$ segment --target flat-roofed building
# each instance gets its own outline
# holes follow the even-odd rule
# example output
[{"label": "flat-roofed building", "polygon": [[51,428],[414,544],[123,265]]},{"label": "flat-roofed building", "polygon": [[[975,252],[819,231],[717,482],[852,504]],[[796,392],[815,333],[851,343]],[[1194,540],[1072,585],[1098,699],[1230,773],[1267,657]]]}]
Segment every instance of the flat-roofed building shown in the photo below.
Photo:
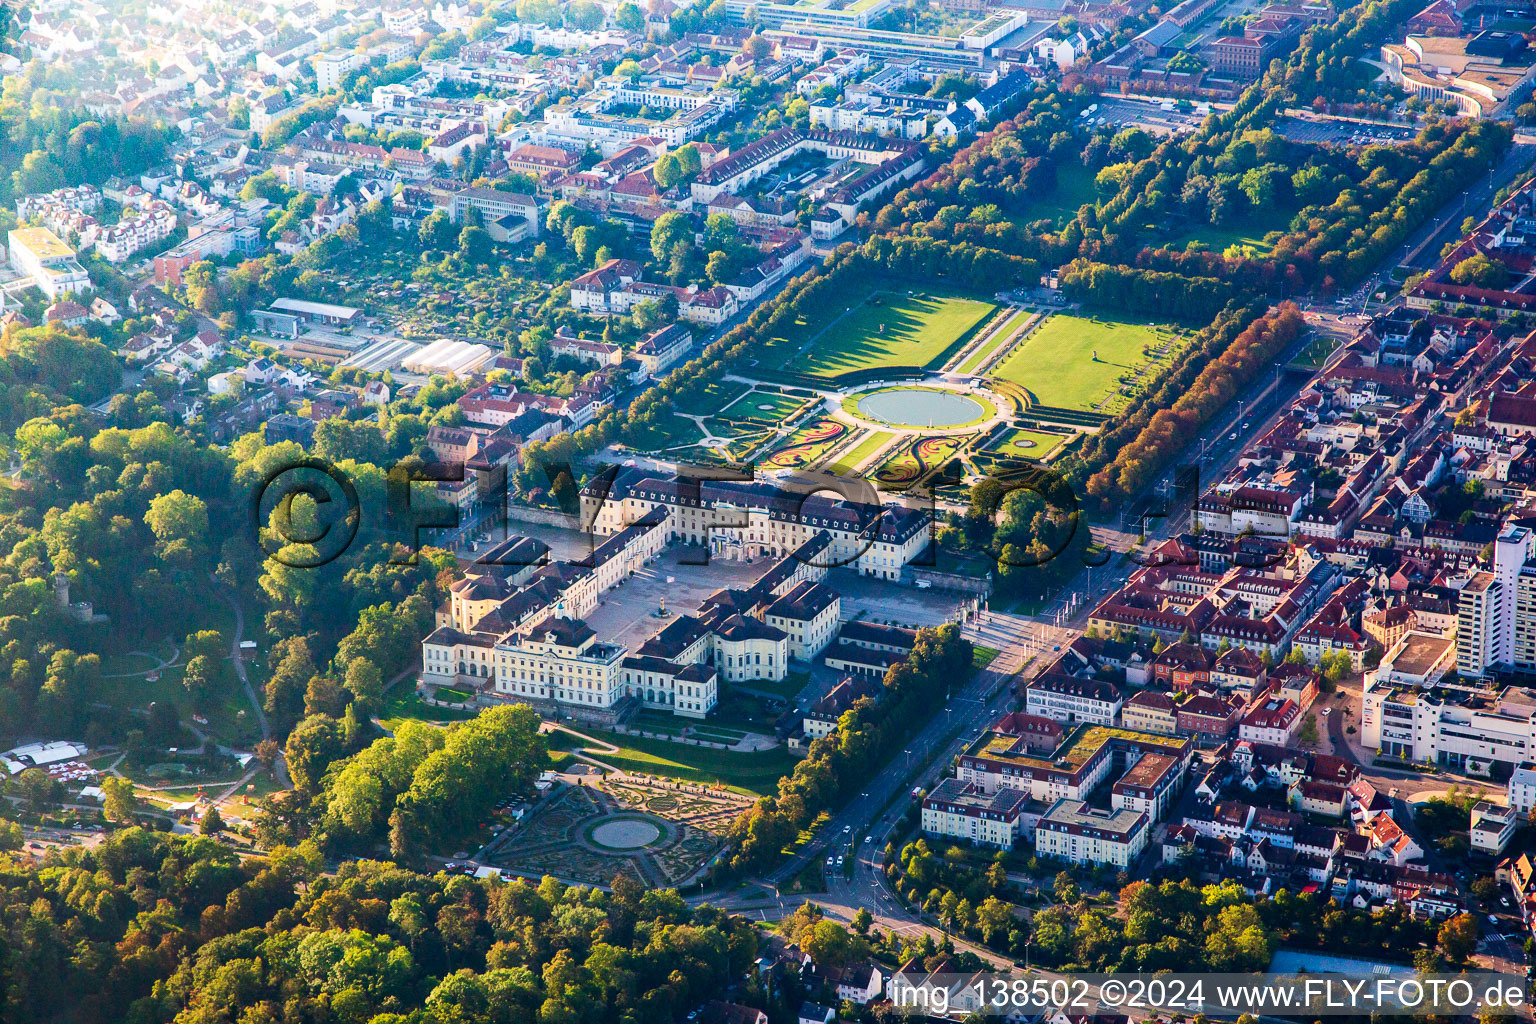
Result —
[{"label": "flat-roofed building", "polygon": [[1024,790],[1035,800],[1046,804],[1061,798],[1082,799],[1111,777],[1117,767],[1127,769],[1149,754],[1162,754],[1174,758],[1181,779],[1193,758],[1194,744],[1188,738],[1141,733],[1126,729],[1097,726],[1081,726],[1070,732],[1057,748],[1038,754],[1034,737],[1022,733],[1017,726],[1010,726],[1014,716],[1005,716],[961,754],[956,777],[979,785],[989,792],[1003,788]]},{"label": "flat-roofed building", "polygon": [[61,240],[49,229],[41,227],[22,227],[10,231],[8,237],[9,263],[17,272],[32,278],[34,283],[49,299],[55,301],[68,294],[85,291],[91,287],[88,275],[78,261],[75,250]]},{"label": "flat-roofed building", "polygon": [[1107,810],[1092,807],[1080,800],[1061,799],[1040,819],[1035,828],[1035,848],[1038,855],[1078,864],[1107,864],[1122,868],[1128,867],[1146,847],[1151,820],[1145,811],[1128,808]]},{"label": "flat-roofed building", "polygon": [[1507,784],[1508,804],[1523,818],[1527,818],[1536,807],[1536,761],[1526,761],[1519,764],[1512,772]]},{"label": "flat-roofed building", "polygon": [[922,800],[921,825],[926,834],[951,838],[967,839],[975,843],[1011,850],[1019,835],[1022,813],[1029,800],[1026,794],[1008,789],[989,793],[980,787],[953,778],[944,780]]},{"label": "flat-roofed building", "polygon": [[360,324],[364,318],[362,311],[353,307],[284,297],[274,300],[270,308],[296,317],[309,322],[326,324],[333,326],[352,326]]},{"label": "flat-roofed building", "polygon": [[1519,817],[1512,808],[1495,804],[1488,801],[1480,801],[1471,810],[1469,833],[1470,848],[1474,853],[1494,858],[1503,854],[1514,834]]},{"label": "flat-roofed building", "polygon": [[1476,774],[1490,774],[1496,762],[1514,767],[1531,760],[1536,734],[1536,691],[1515,685],[1500,690],[1469,685],[1455,686],[1444,683],[1424,689],[1398,686],[1384,680],[1366,678],[1360,730],[1362,745],[1387,755],[1414,762],[1431,763]]}]

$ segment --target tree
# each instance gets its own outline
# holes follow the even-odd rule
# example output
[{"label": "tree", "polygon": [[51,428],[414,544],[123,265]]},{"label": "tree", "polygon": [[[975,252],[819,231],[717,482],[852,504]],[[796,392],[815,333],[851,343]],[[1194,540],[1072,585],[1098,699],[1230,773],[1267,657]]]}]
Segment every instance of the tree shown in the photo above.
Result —
[{"label": "tree", "polygon": [[456,240],[452,222],[443,210],[435,210],[424,219],[418,229],[418,240],[424,249],[446,250],[453,246]]},{"label": "tree", "polygon": [[255,759],[270,776],[274,774],[277,760],[282,750],[281,746],[275,739],[268,737],[258,742],[253,751]]},{"label": "tree", "polygon": [[1464,963],[1476,950],[1479,931],[1478,921],[1472,914],[1462,913],[1446,921],[1440,928],[1437,934],[1437,944],[1449,959],[1456,963]]},{"label": "tree", "polygon": [[209,533],[209,523],[206,503],[200,498],[177,489],[153,498],[143,519],[156,537],[156,554],[168,564],[181,569],[188,569],[203,558]]},{"label": "tree", "polygon": [[1504,286],[1508,277],[1508,269],[1504,264],[1481,253],[1477,253],[1457,263],[1450,271],[1450,278],[1453,283],[1465,286],[1473,286],[1488,289],[1498,289]]},{"label": "tree", "polygon": [[560,6],[553,0],[517,0],[516,6],[517,20],[524,23],[533,23],[550,25],[557,24],[560,18]]},{"label": "tree", "polygon": [[675,187],[682,179],[682,170],[678,158],[670,153],[665,153],[654,163],[653,174],[657,187],[663,191],[668,191]]},{"label": "tree", "polygon": [[489,263],[494,253],[493,241],[488,231],[481,227],[471,225],[463,228],[458,237],[459,254],[467,261],[477,265]]},{"label": "tree", "polygon": [[199,826],[199,833],[206,836],[216,835],[224,831],[224,822],[217,806],[210,806],[204,815]]},{"label": "tree", "polygon": [[201,260],[188,267],[182,278],[188,301],[201,312],[213,315],[221,311],[222,305],[217,267],[209,260]]},{"label": "tree", "polygon": [[640,33],[645,30],[645,17],[639,6],[626,0],[618,4],[614,16],[616,25],[625,32]]},{"label": "tree", "polygon": [[340,725],[335,719],[325,715],[314,715],[304,719],[291,733],[285,747],[286,761],[296,788],[304,792],[314,793],[318,788],[319,781],[326,768],[344,753]]},{"label": "tree", "polygon": [[185,688],[194,701],[201,705],[206,705],[215,694],[220,675],[218,664],[210,657],[201,654],[189,660],[184,672],[183,683]]},{"label": "tree", "polygon": [[756,62],[766,61],[772,54],[773,48],[772,40],[757,31],[743,43],[743,51]]},{"label": "tree", "polygon": [[1006,935],[1013,922],[1012,906],[994,896],[990,896],[985,899],[977,910],[977,925],[982,933],[984,941],[990,944],[995,942],[997,938]]},{"label": "tree", "polygon": [[267,713],[282,721],[284,728],[301,717],[309,681],[318,673],[311,657],[307,640],[303,635],[283,638],[273,648],[271,657],[275,667],[266,687],[264,707]]},{"label": "tree", "polygon": [[348,663],[345,676],[345,687],[352,695],[355,700],[372,712],[380,708],[383,696],[382,677],[378,668],[366,658],[357,658]]},{"label": "tree", "polygon": [[653,226],[650,238],[650,246],[653,257],[659,263],[668,263],[676,246],[683,245],[691,246],[693,242],[693,229],[686,215],[675,211],[669,211],[658,218]]},{"label": "tree", "polygon": [[575,0],[564,7],[564,23],[570,27],[586,31],[594,31],[602,27],[605,17],[603,9],[592,0]]},{"label": "tree", "polygon": [[108,820],[121,824],[130,824],[137,818],[138,802],[133,783],[127,779],[116,776],[106,776],[102,781],[100,786],[103,796],[103,812]]}]

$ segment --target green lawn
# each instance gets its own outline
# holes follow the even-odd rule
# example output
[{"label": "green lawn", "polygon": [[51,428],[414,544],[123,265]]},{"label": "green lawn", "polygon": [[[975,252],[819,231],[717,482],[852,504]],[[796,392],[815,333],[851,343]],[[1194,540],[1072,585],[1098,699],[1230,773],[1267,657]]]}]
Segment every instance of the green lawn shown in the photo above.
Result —
[{"label": "green lawn", "polygon": [[704,437],[694,421],[669,412],[648,424],[645,434],[637,440],[634,446],[639,451],[652,452],[696,444]]},{"label": "green lawn", "polygon": [[445,707],[429,705],[422,701],[416,690],[412,689],[392,698],[386,703],[379,716],[380,722],[392,732],[402,721],[411,720],[434,722],[462,721],[475,717],[478,713],[478,709]]},{"label": "green lawn", "polygon": [[792,700],[809,681],[809,674],[801,672],[789,672],[782,681],[756,680],[739,684],[743,688],[763,693],[776,695],[786,700]]},{"label": "green lawn", "polygon": [[733,402],[748,390],[748,385],[734,381],[715,381],[708,385],[700,394],[689,401],[679,401],[673,406],[678,413],[705,415],[717,413]]},{"label": "green lawn", "polygon": [[721,419],[747,422],[772,426],[779,424],[805,405],[806,398],[762,391],[753,391],[741,397],[719,413]]},{"label": "green lawn", "polygon": [[1021,327],[1030,314],[1028,310],[1018,310],[1012,316],[1008,317],[1005,323],[994,332],[987,342],[972,353],[958,368],[959,373],[972,373]]},{"label": "green lawn", "polygon": [[1309,343],[1296,360],[1300,364],[1309,366],[1315,369],[1321,369],[1326,360],[1342,343],[1336,338],[1321,336]]},{"label": "green lawn", "polygon": [[737,439],[750,435],[761,435],[766,432],[763,424],[731,420],[725,420],[714,416],[705,418],[704,423],[712,435],[721,438]]},{"label": "green lawn", "polygon": [[1260,257],[1270,254],[1274,247],[1264,242],[1264,235],[1273,230],[1283,230],[1287,222],[1285,218],[1265,225],[1263,231],[1256,230],[1252,223],[1222,227],[1202,225],[1180,234],[1165,245],[1168,249],[1182,250],[1191,242],[1199,243],[1204,249],[1220,254],[1233,245],[1251,246]]},{"label": "green lawn", "polygon": [[1020,456],[1036,459],[1043,458],[1067,440],[1065,435],[1021,428],[1015,428],[1002,435],[997,441],[988,448],[988,453],[1006,456]]},{"label": "green lawn", "polygon": [[893,433],[881,431],[871,431],[864,439],[840,455],[836,463],[830,467],[832,472],[839,473],[850,471],[864,459],[868,457],[894,437]]},{"label": "green lawn", "polygon": [[792,770],[799,759],[782,747],[767,751],[737,752],[584,729],[588,734],[611,743],[620,749],[616,754],[594,749],[589,755],[600,761],[628,770],[710,784],[720,784],[749,795],[763,795],[776,792],[778,780]]},{"label": "green lawn", "polygon": [[1056,187],[1047,195],[1042,197],[1030,207],[1023,219],[1032,220],[1042,217],[1053,217],[1057,231],[1074,219],[1083,204],[1097,201],[1094,173],[1075,173],[1065,172],[1058,174]]},{"label": "green lawn", "polygon": [[[929,292],[875,292],[821,333],[812,347],[792,363],[791,370],[826,376],[890,366],[927,366],[939,359],[996,311],[995,304],[951,293]],[[790,340],[798,347],[803,338]]]},{"label": "green lawn", "polygon": [[1036,403],[1048,406],[1087,411],[1105,411],[1098,407],[1119,390],[1121,375],[1141,369],[1151,361],[1143,351],[1147,346],[1174,338],[1168,329],[1142,323],[1056,313],[1038,326],[1029,338],[993,371],[991,375],[1027,389]]}]

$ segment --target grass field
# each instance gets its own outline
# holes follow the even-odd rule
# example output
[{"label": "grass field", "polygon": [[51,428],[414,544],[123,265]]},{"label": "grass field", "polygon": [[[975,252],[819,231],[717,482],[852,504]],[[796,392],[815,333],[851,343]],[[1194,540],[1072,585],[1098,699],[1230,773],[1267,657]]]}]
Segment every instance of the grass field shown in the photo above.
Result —
[{"label": "grass field", "polygon": [[637,440],[635,446],[636,450],[651,452],[697,444],[703,436],[699,428],[693,420],[669,412],[649,424],[645,435]]},{"label": "grass field", "polygon": [[1261,225],[1265,230],[1256,230],[1252,224],[1246,224],[1241,227],[1221,227],[1202,225],[1177,236],[1166,245],[1169,249],[1183,250],[1189,242],[1196,242],[1209,251],[1220,254],[1233,245],[1251,246],[1260,257],[1272,252],[1273,246],[1264,241],[1264,235],[1273,230],[1284,230],[1289,218],[1277,218],[1274,222]]},{"label": "grass field", "polygon": [[1140,370],[1151,362],[1143,349],[1174,337],[1168,329],[1149,324],[1056,314],[1038,326],[1032,335],[992,372],[993,376],[1026,388],[1038,404],[1068,409],[1096,411],[1119,389],[1121,375]]},{"label": "grass field", "polygon": [[590,755],[600,761],[633,771],[703,783],[722,784],[734,790],[751,795],[765,795],[776,791],[778,779],[792,770],[799,759],[782,747],[767,751],[739,752],[589,730],[589,735],[602,739],[619,748],[617,754],[594,749]]},{"label": "grass field", "polygon": [[749,386],[740,382],[732,381],[716,381],[711,383],[697,396],[690,401],[676,403],[674,407],[677,412],[688,414],[707,415],[717,413],[747,392]]},{"label": "grass field", "polygon": [[[951,293],[874,292],[823,331],[812,346],[791,364],[791,370],[826,376],[890,366],[926,366],[936,361],[995,312],[995,304]],[[791,339],[796,348],[804,339]]]},{"label": "grass field", "polygon": [[1066,435],[1019,428],[1015,428],[1008,431],[988,448],[989,453],[1004,456],[1021,456],[1036,459],[1044,458],[1067,440]]},{"label": "grass field", "polygon": [[1047,217],[1053,218],[1057,231],[1074,219],[1083,204],[1096,201],[1097,197],[1094,173],[1063,173],[1058,175],[1056,187],[1049,193],[1030,205],[1023,219],[1032,220]]},{"label": "grass field", "polygon": [[1340,344],[1337,339],[1320,336],[1309,343],[1297,359],[1297,363],[1317,369],[1321,369],[1327,359]]},{"label": "grass field", "polygon": [[479,709],[442,707],[425,704],[415,690],[410,690],[388,700],[379,716],[384,727],[394,730],[400,723],[409,720],[436,722],[462,721],[476,716]]},{"label": "grass field", "polygon": [[847,472],[853,469],[864,459],[868,457],[894,437],[892,433],[880,431],[871,431],[860,442],[843,452],[829,469],[835,473]]},{"label": "grass field", "polygon": [[959,373],[973,373],[1006,341],[1019,329],[1031,314],[1029,310],[1019,310],[1007,318],[1006,322],[992,335],[986,343],[970,354],[958,368]]},{"label": "grass field", "polygon": [[805,405],[806,401],[804,397],[755,390],[739,398],[719,413],[721,419],[749,422],[772,426],[780,423]]}]

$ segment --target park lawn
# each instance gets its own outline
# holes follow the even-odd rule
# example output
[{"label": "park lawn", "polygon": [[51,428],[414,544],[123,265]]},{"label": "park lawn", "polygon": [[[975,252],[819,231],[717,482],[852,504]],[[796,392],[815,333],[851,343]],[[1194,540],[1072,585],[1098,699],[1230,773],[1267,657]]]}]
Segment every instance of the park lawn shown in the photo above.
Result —
[{"label": "park lawn", "polygon": [[870,431],[860,442],[844,452],[830,469],[834,473],[843,473],[853,470],[864,459],[870,456],[894,437],[894,433],[882,431]]},{"label": "park lawn", "polygon": [[749,796],[769,795],[777,791],[778,780],[791,771],[799,759],[782,746],[768,751],[738,752],[604,732],[588,729],[588,734],[619,747],[617,754],[592,747],[587,755],[592,758],[627,770],[709,784],[720,784]]},{"label": "park lawn", "polygon": [[806,398],[767,392],[758,390],[746,394],[718,413],[719,419],[773,426],[781,423],[806,404]]},{"label": "park lawn", "polygon": [[[144,652],[131,652],[118,654],[109,654],[102,656],[101,671],[103,675],[126,675],[145,672],[153,669],[158,663],[157,659]],[[158,645],[160,655],[167,658],[170,652],[168,646]]]},{"label": "park lawn", "polygon": [[890,366],[928,366],[937,361],[995,313],[997,305],[955,293],[876,291],[822,331],[810,348],[791,365],[792,370],[826,376]]},{"label": "park lawn", "polygon": [[715,416],[704,418],[704,424],[713,436],[735,440],[750,435],[762,435],[765,431],[763,424],[736,420],[728,420]]},{"label": "park lawn", "polygon": [[776,681],[761,679],[736,684],[745,689],[777,696],[787,701],[793,700],[809,681],[809,674],[805,672],[788,672],[783,680]]},{"label": "park lawn", "polygon": [[669,412],[648,423],[645,434],[637,440],[634,446],[638,451],[651,452],[674,448],[679,448],[697,444],[704,437],[699,427],[694,421]]},{"label": "park lawn", "polygon": [[1336,350],[1340,343],[1337,339],[1320,336],[1311,341],[1297,358],[1297,363],[1317,369],[1321,369],[1329,356]]},{"label": "park lawn", "polygon": [[989,448],[989,453],[1003,456],[1012,455],[1037,459],[1045,457],[1066,441],[1067,437],[1061,434],[1020,428],[1015,428],[1001,436],[996,443]]},{"label": "park lawn", "polygon": [[711,382],[701,393],[690,401],[673,403],[677,412],[693,415],[704,415],[715,414],[738,399],[749,389],[749,385],[738,381],[720,381]]},{"label": "park lawn", "polygon": [[1199,243],[1203,248],[1219,255],[1233,245],[1251,246],[1259,256],[1268,256],[1273,250],[1273,246],[1264,241],[1264,235],[1273,230],[1285,230],[1288,219],[1280,219],[1259,230],[1251,223],[1221,227],[1210,225],[1200,225],[1175,237],[1165,247],[1181,251],[1191,242]]},{"label": "park lawn", "polygon": [[972,373],[998,350],[1023,324],[1031,314],[1026,310],[1017,310],[1014,314],[1008,317],[1005,323],[994,332],[987,342],[971,354],[958,368],[958,372],[965,374]]},{"label": "park lawn", "polygon": [[422,721],[431,723],[461,721],[476,717],[479,709],[442,707],[426,704],[413,689],[405,693],[391,698],[385,705],[379,717],[381,724],[392,732],[403,722],[409,720]]},{"label": "park lawn", "polygon": [[1093,411],[1119,389],[1122,374],[1139,371],[1151,361],[1142,350],[1168,337],[1171,331],[1151,324],[1056,313],[1039,325],[1028,339],[993,371],[991,375],[1027,389],[1037,404],[1067,409]]},{"label": "park lawn", "polygon": [[[168,702],[177,709],[184,724],[206,733],[228,746],[248,749],[262,738],[253,708],[228,661],[223,663],[227,686],[204,702],[195,701],[184,685],[185,664],[177,664],[159,670],[157,679],[152,681],[146,676],[101,679],[98,700],[129,716],[130,720],[147,721],[147,710],[152,703]],[[129,661],[125,667],[114,665],[116,671],[140,671],[150,667],[142,661],[136,668]],[[226,637],[230,636],[229,627],[220,622],[206,627],[221,629]],[[193,722],[194,713],[207,718],[207,725]],[[221,603],[219,607],[227,613],[229,608]]]},{"label": "park lawn", "polygon": [[1074,219],[1082,205],[1097,201],[1095,175],[1091,173],[1062,173],[1057,176],[1056,186],[1050,193],[1040,198],[1029,210],[1024,220],[1033,220],[1042,217],[1053,217],[1057,231]]}]

